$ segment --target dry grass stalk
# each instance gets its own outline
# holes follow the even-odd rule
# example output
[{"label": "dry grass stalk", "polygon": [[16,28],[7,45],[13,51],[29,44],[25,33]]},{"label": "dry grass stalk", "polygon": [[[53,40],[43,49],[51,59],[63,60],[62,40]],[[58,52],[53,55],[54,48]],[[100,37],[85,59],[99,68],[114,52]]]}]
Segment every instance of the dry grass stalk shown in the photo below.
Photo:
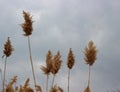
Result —
[{"label": "dry grass stalk", "polygon": [[96,55],[97,55],[97,51],[96,46],[95,47],[93,41],[91,41],[88,43],[88,47],[86,47],[84,52],[85,58],[84,58],[86,62],[89,66],[89,74],[88,83],[88,87],[90,87],[90,75],[91,67],[94,63],[97,58]]},{"label": "dry grass stalk", "polygon": [[23,15],[25,22],[21,24],[21,26],[24,32],[26,33],[23,35],[28,37],[28,46],[29,50],[30,60],[32,71],[34,82],[34,87],[36,84],[36,80],[35,76],[33,63],[32,56],[31,48],[30,43],[30,37],[29,37],[32,33],[33,29],[32,24],[33,23],[32,18],[29,13],[30,12],[27,12],[23,11]]},{"label": "dry grass stalk", "polygon": [[56,55],[53,57],[52,64],[51,72],[53,75],[52,87],[54,84],[55,76],[58,72],[60,70],[62,61],[61,58],[60,52],[58,51]]},{"label": "dry grass stalk", "polygon": [[73,68],[75,61],[74,55],[72,51],[72,48],[70,48],[67,59],[67,63],[68,71],[68,92],[69,92],[70,88],[69,86],[70,84],[70,70]]},{"label": "dry grass stalk", "polygon": [[46,92],[48,92],[48,82],[49,76],[52,66],[52,54],[50,50],[49,50],[46,56],[46,66],[41,66],[41,69],[47,77],[46,86]]},{"label": "dry grass stalk", "polygon": [[12,45],[11,44],[11,43],[9,36],[5,44],[4,45],[3,54],[4,52],[5,60],[4,71],[4,75],[3,79],[4,77],[3,82],[3,92],[4,92],[4,89],[6,77],[6,70],[7,58],[8,57],[11,55],[13,50],[14,50]]}]

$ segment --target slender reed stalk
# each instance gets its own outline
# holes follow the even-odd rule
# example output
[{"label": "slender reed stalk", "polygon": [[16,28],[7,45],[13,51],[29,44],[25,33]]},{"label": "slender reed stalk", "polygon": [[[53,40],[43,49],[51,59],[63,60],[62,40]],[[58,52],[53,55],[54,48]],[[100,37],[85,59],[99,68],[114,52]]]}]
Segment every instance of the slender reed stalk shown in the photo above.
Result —
[{"label": "slender reed stalk", "polygon": [[67,91],[70,92],[70,70],[73,68],[75,61],[74,55],[71,48],[70,47],[67,59],[67,63],[68,71],[68,86]]},{"label": "slender reed stalk", "polygon": [[3,83],[3,92],[6,91],[4,89],[6,77],[6,67],[7,61],[7,57],[5,57],[5,61],[4,70]]},{"label": "slender reed stalk", "polygon": [[36,86],[36,80],[35,76],[33,63],[31,50],[30,41],[30,37],[28,35],[28,41],[29,53],[30,59],[32,70],[33,77],[34,81],[34,86]]},{"label": "slender reed stalk", "polygon": [[48,92],[48,85],[49,75],[47,75],[46,86],[46,92]]},{"label": "slender reed stalk", "polygon": [[55,73],[53,76],[52,83],[52,88],[54,85],[55,77]]},{"label": "slender reed stalk", "polygon": [[68,92],[69,92],[70,88],[70,69],[68,69]]},{"label": "slender reed stalk", "polygon": [[88,81],[88,85],[90,88],[90,76],[91,70],[91,66],[89,64],[89,72]]}]

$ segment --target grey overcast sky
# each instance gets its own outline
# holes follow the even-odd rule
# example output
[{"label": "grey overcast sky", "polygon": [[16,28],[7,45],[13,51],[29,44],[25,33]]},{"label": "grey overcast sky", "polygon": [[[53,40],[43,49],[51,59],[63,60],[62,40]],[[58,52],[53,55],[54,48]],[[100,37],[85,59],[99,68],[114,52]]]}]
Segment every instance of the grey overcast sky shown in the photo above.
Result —
[{"label": "grey overcast sky", "polygon": [[[97,59],[92,67],[91,78],[91,92],[108,92],[108,90],[112,91],[113,90],[120,89],[120,57],[119,59],[120,53],[120,12],[120,0],[0,0],[0,58],[3,54],[3,46],[8,36],[10,37],[12,44],[15,49],[13,53],[8,59],[7,66],[6,83],[15,75],[19,76],[18,77],[17,85],[23,84],[25,80],[29,77],[31,78],[30,86],[33,86],[32,76],[28,53],[27,38],[23,36],[23,32],[19,24],[23,23],[23,18],[22,11],[24,10],[29,12],[33,17],[33,21],[34,21],[33,25],[34,31],[30,38],[31,39],[31,43],[33,58],[35,69],[35,73],[37,80],[37,84],[41,85],[43,89],[43,92],[45,91],[45,83],[46,79],[41,70],[40,69],[40,65],[45,65],[45,57],[48,50],[52,50],[54,56],[58,50],[61,52],[62,60],[63,60],[62,67],[56,77],[55,83],[63,88],[65,92],[67,91],[67,73],[66,60],[69,48],[72,48],[75,56],[76,61],[75,65],[71,71],[71,75],[70,92],[82,92],[87,85],[88,75],[88,65],[85,64],[83,52],[89,41],[93,40],[98,50]],[[0,59],[0,67],[3,72],[3,67],[4,63],[1,57]],[[1,79],[0,80],[0,87],[2,86]],[[51,81],[52,76],[50,76]]]}]

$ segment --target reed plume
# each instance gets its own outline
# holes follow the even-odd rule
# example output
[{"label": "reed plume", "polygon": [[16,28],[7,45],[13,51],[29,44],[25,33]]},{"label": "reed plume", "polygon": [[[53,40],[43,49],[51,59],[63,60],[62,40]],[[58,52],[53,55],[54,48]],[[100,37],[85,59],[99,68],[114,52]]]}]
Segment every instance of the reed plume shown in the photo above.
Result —
[{"label": "reed plume", "polygon": [[52,54],[50,50],[49,50],[46,56],[46,66],[41,66],[41,69],[47,77],[46,86],[46,92],[48,92],[48,84],[49,76],[52,66]]},{"label": "reed plume", "polygon": [[96,55],[97,57],[97,52],[96,45],[95,47],[93,41],[91,41],[88,43],[88,47],[85,48],[84,53],[85,58],[83,59],[87,62],[85,63],[89,65],[89,72],[88,83],[88,87],[90,90],[89,86],[90,88],[90,75],[91,67],[94,63],[97,58]]},{"label": "reed plume", "polygon": [[21,26],[24,32],[25,32],[24,36],[28,37],[28,44],[29,52],[30,60],[32,71],[34,82],[34,87],[36,84],[36,80],[35,76],[33,63],[32,56],[31,47],[30,40],[30,36],[32,33],[33,29],[32,24],[33,24],[32,17],[29,12],[27,12],[23,11],[23,16],[25,21],[23,21],[25,22],[21,24]]},{"label": "reed plume", "polygon": [[34,87],[36,87],[36,91],[38,92],[42,92],[42,90],[41,86],[37,85]]},{"label": "reed plume", "polygon": [[69,92],[70,88],[69,89],[70,81],[70,70],[73,68],[75,61],[74,55],[72,49],[70,48],[67,59],[67,63],[68,71],[68,92]]},{"label": "reed plume", "polygon": [[27,36],[28,36],[32,34],[33,29],[32,24],[33,24],[32,17],[29,12],[27,12],[23,11],[23,16],[25,21],[23,21],[25,22],[21,24],[21,26],[25,34],[22,35]]},{"label": "reed plume", "polygon": [[62,88],[56,85],[55,85],[52,87],[51,88],[49,92],[64,92]]},{"label": "reed plume", "polygon": [[13,84],[16,83],[17,79],[17,76],[14,76],[8,84],[5,90],[5,92],[14,92]]},{"label": "reed plume", "polygon": [[6,43],[5,42],[3,51],[4,55],[2,56],[5,56],[5,61],[4,70],[4,74],[3,79],[4,77],[3,82],[3,92],[4,92],[4,89],[6,77],[6,70],[7,58],[12,54],[13,50],[14,50],[12,45],[11,44],[10,38],[8,36]]},{"label": "reed plume", "polygon": [[24,84],[22,88],[21,89],[22,92],[34,92],[32,88],[30,86],[29,88],[29,83],[30,79],[28,77]]},{"label": "reed plume", "polygon": [[51,72],[53,75],[52,86],[53,88],[55,77],[55,76],[58,72],[60,70],[62,61],[61,58],[60,52],[58,51],[56,55],[53,57],[52,64]]}]

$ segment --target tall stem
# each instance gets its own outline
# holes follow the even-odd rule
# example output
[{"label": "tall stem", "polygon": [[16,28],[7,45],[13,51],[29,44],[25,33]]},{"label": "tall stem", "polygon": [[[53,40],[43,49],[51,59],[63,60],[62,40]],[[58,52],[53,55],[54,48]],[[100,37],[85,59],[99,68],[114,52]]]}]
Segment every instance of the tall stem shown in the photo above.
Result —
[{"label": "tall stem", "polygon": [[5,92],[4,88],[5,84],[6,76],[6,67],[7,61],[7,57],[6,55],[5,60],[4,70],[4,74],[3,79],[4,77],[3,82],[3,92]]},{"label": "tall stem", "polygon": [[89,64],[89,75],[88,82],[88,86],[90,86],[90,78],[91,66]]},{"label": "tall stem", "polygon": [[55,75],[54,73],[52,83],[52,87],[53,87],[55,79]]},{"label": "tall stem", "polygon": [[[32,70],[33,77],[34,81],[34,86],[36,86],[36,81],[35,76],[33,63],[31,50],[30,41],[30,37],[28,35],[28,43],[29,51],[30,59]],[[36,89],[36,88],[35,87],[35,89]],[[37,92],[37,91],[36,90],[36,92]]]},{"label": "tall stem", "polygon": [[68,92],[69,92],[70,88],[69,86],[70,84],[70,69],[68,69]]},{"label": "tall stem", "polygon": [[47,73],[47,77],[46,86],[46,92],[48,92],[48,85],[49,75]]}]

